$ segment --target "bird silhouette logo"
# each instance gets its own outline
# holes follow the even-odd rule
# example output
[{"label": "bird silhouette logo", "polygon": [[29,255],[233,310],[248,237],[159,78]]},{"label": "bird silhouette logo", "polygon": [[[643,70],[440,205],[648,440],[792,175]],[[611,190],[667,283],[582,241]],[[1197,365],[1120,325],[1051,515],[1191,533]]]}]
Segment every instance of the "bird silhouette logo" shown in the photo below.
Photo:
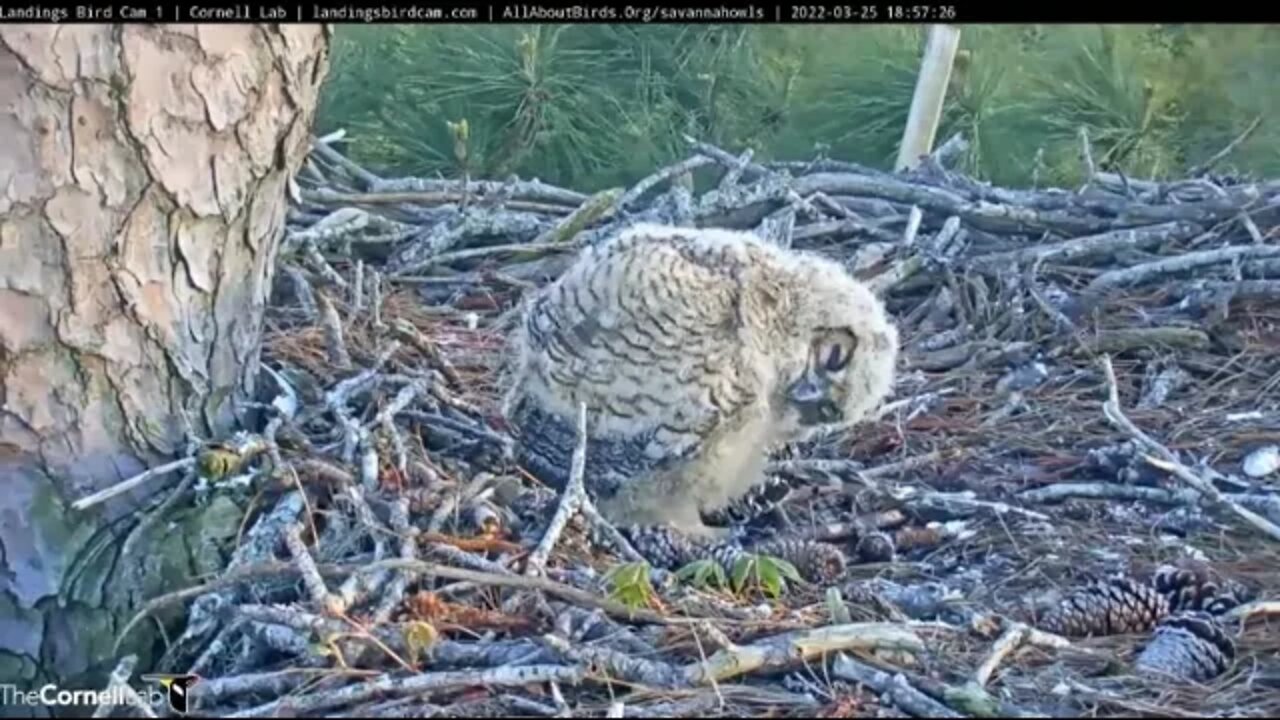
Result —
[{"label": "bird silhouette logo", "polygon": [[194,674],[176,675],[164,675],[154,674],[141,676],[143,680],[159,683],[166,691],[168,702],[172,710],[181,715],[189,713],[189,690],[199,682],[200,677]]}]

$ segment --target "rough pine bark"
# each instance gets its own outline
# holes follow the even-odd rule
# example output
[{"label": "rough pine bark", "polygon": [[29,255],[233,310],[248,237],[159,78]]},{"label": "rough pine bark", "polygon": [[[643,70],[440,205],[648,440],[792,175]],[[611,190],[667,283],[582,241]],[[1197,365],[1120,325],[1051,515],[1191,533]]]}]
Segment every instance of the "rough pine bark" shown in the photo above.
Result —
[{"label": "rough pine bark", "polygon": [[[321,83],[328,69],[329,27],[299,25],[49,25],[0,25],[0,420],[0,682],[33,688],[50,681],[81,688],[113,665],[116,634],[138,602],[192,581],[192,561],[170,550],[187,542],[164,523],[126,553],[120,551],[142,503],[159,499],[173,478],[161,479],[85,512],[71,510],[70,502],[169,459],[184,449],[190,432],[199,438],[224,437],[235,425],[239,403],[255,389],[262,317],[287,207],[287,182],[305,157]],[[149,672],[153,646],[141,640],[125,648],[141,653],[138,672]]]}]

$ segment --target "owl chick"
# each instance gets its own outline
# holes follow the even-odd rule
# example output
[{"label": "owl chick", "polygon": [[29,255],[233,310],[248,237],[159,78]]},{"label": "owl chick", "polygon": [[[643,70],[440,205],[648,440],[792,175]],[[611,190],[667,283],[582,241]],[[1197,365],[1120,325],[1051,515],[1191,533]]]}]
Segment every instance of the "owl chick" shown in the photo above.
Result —
[{"label": "owl chick", "polygon": [[503,408],[516,436],[520,463],[550,486],[564,488],[574,446],[578,404],[585,403],[589,418],[584,485],[602,513],[617,525],[666,525],[693,536],[723,537],[727,531],[705,525],[702,514],[716,512],[765,481],[764,465],[770,450],[826,425],[856,423],[879,405],[892,389],[899,337],[881,302],[839,265],[818,255],[783,249],[744,232],[640,224],[585,250],[561,276],[531,298],[513,340],[517,364]]}]

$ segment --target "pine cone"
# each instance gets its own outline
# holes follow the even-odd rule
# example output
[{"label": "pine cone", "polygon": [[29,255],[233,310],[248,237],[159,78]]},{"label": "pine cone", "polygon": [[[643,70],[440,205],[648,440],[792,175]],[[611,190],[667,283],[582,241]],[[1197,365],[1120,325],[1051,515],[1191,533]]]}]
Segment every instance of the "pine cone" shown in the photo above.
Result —
[{"label": "pine cone", "polygon": [[1082,637],[1144,632],[1149,630],[1169,613],[1168,599],[1151,586],[1127,577],[1117,577],[1094,582],[1072,593],[1046,615],[1039,625],[1044,630],[1066,636]]},{"label": "pine cone", "polygon": [[1175,613],[1187,610],[1203,611],[1218,616],[1242,603],[1235,590],[1221,587],[1212,577],[1207,564],[1198,563],[1168,564],[1160,566],[1154,573],[1152,583],[1155,589],[1168,599],[1170,611]]},{"label": "pine cone", "polygon": [[690,555],[690,543],[687,537],[663,526],[627,526],[618,528],[639,554],[654,567],[665,569],[676,569],[685,564],[684,559]]},{"label": "pine cone", "polygon": [[755,486],[747,493],[714,511],[702,513],[704,521],[709,524],[723,526],[748,524],[767,515],[784,502],[793,490],[793,480],[785,475],[769,475],[765,482]]},{"label": "pine cone", "polygon": [[728,573],[744,551],[740,544],[733,540],[710,540],[689,537],[667,526],[628,526],[620,529],[638,553],[654,567],[670,570],[677,570],[694,561],[706,559],[716,560]]},{"label": "pine cone", "polygon": [[818,584],[827,584],[840,578],[846,570],[847,562],[845,555],[839,548],[829,544],[805,539],[778,539],[760,543],[751,548],[751,552],[779,558],[793,565],[805,580]]},{"label": "pine cone", "polygon": [[1135,667],[1139,672],[1161,674],[1180,679],[1200,682],[1212,679],[1226,671],[1234,659],[1235,653],[1234,643],[1214,617],[1204,611],[1186,611],[1165,619],[1156,628],[1150,641],[1137,657]]},{"label": "pine cone", "polygon": [[885,532],[870,532],[859,537],[855,547],[855,553],[861,562],[892,562],[896,552],[893,538]]},{"label": "pine cone", "polygon": [[729,540],[724,541],[707,541],[696,543],[693,547],[693,556],[690,561],[707,559],[715,561],[725,572],[727,576],[731,576],[734,566],[745,551],[739,543]]}]

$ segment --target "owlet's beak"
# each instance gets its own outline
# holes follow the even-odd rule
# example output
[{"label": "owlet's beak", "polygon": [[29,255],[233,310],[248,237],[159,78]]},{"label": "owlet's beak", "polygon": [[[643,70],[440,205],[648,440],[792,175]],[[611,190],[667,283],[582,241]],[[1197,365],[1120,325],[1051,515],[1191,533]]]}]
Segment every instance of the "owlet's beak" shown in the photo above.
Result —
[{"label": "owlet's beak", "polygon": [[802,376],[787,388],[787,398],[798,410],[803,424],[810,425],[835,422],[839,420],[840,413],[829,397],[830,383],[826,377],[815,373],[811,367]]},{"label": "owlet's beak", "polygon": [[787,395],[789,400],[798,405],[804,405],[816,403],[824,396],[827,388],[825,379],[816,375],[811,369],[807,369],[805,373],[788,388]]}]

